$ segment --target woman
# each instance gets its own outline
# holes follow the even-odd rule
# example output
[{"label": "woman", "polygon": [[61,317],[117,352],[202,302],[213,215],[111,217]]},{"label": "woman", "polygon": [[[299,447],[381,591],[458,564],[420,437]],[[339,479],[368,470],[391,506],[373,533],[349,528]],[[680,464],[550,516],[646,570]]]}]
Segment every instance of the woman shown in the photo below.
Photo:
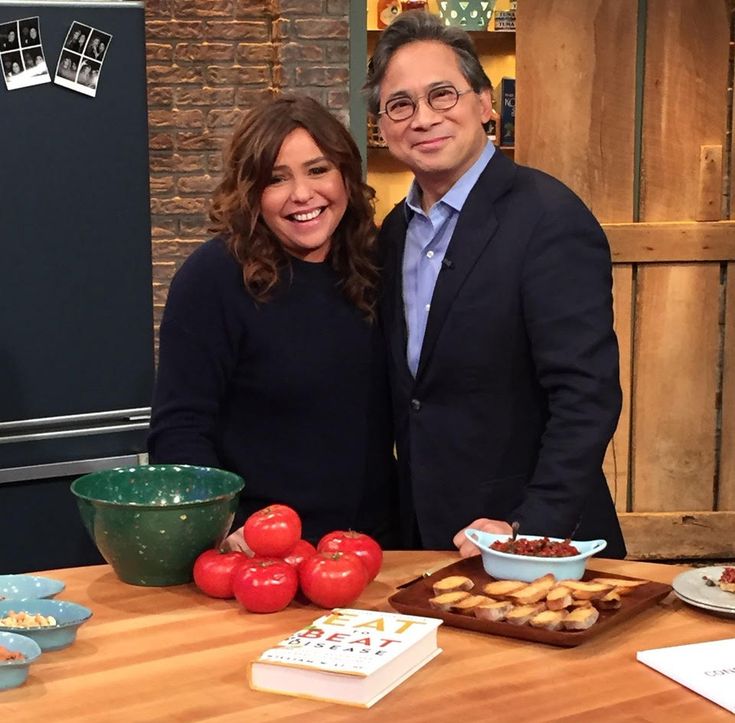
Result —
[{"label": "woman", "polygon": [[149,442],[151,461],[217,466],[238,473],[246,480],[236,524],[254,511],[274,501],[289,504],[302,516],[304,538],[314,541],[329,530],[355,528],[373,535],[384,545],[393,545],[392,517],[395,511],[391,422],[383,349],[375,320],[377,272],[374,259],[373,190],[363,182],[359,150],[343,125],[315,100],[299,96],[277,98],[249,112],[237,128],[225,156],[224,177],[214,193],[210,214],[215,237],[196,249],[172,280],[160,332],[160,357]]}]

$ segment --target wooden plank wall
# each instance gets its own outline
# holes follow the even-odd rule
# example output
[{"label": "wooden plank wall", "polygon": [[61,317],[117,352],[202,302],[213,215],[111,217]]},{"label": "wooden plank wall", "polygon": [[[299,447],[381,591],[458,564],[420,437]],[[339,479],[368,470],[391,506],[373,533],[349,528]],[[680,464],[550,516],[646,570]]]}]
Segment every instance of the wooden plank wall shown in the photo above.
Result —
[{"label": "wooden plank wall", "polygon": [[[721,219],[731,188],[722,189],[727,158],[728,86],[732,0],[519,0],[517,28],[517,68],[516,161],[544,169],[564,181],[582,197],[606,229],[613,253],[616,329],[620,344],[624,408],[604,465],[632,558],[735,557],[735,262],[735,223]],[[636,99],[643,113],[636,118]]]}]

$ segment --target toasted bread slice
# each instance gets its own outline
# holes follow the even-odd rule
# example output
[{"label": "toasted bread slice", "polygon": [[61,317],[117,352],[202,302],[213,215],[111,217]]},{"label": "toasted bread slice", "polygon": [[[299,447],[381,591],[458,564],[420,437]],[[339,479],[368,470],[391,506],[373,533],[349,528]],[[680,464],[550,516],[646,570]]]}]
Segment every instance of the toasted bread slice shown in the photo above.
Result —
[{"label": "toasted bread slice", "polygon": [[563,627],[567,630],[585,630],[591,627],[599,618],[599,612],[594,606],[583,606],[575,609],[566,616],[563,621]]},{"label": "toasted bread slice", "polygon": [[441,579],[432,584],[435,595],[456,591],[466,591],[471,589],[474,587],[474,583],[470,578],[462,576],[450,576]]},{"label": "toasted bread slice", "polygon": [[529,621],[529,625],[537,628],[541,628],[554,631],[561,629],[564,621],[568,614],[566,610],[545,610],[532,617]]},{"label": "toasted bread slice", "polygon": [[473,615],[473,609],[485,601],[490,599],[483,595],[477,595],[469,594],[468,596],[457,602],[451,605],[450,609],[452,612]]},{"label": "toasted bread slice", "polygon": [[522,625],[528,622],[532,617],[545,610],[545,605],[539,602],[535,603],[517,606],[507,613],[505,617],[506,622],[517,625]]},{"label": "toasted bread slice", "polygon": [[612,590],[614,586],[606,584],[573,580],[562,580],[559,584],[570,589],[574,599],[584,599],[591,600],[599,598],[603,596],[608,592]]},{"label": "toasted bread slice", "polygon": [[585,599],[573,599],[571,603],[568,607],[572,608],[587,607],[591,607],[593,603],[591,600]]},{"label": "toasted bread slice", "polygon": [[483,602],[472,608],[472,612],[476,618],[493,622],[503,620],[510,611],[514,609],[513,603],[507,600],[495,601],[486,598],[486,602]]},{"label": "toasted bread slice", "polygon": [[520,590],[509,595],[512,600],[520,605],[532,604],[545,598],[548,593],[556,584],[556,580],[553,574],[549,573],[536,579]]},{"label": "toasted bread slice", "polygon": [[445,611],[449,611],[452,607],[465,598],[470,596],[470,593],[463,591],[454,591],[445,593],[429,599],[430,606],[436,609]]},{"label": "toasted bread slice", "polygon": [[619,594],[625,596],[640,586],[649,583],[645,580],[634,580],[614,578],[609,578],[599,577],[591,579],[589,582],[609,585],[618,590]]},{"label": "toasted bread slice", "polygon": [[604,610],[611,610],[618,609],[622,606],[620,589],[615,588],[602,597],[592,601],[597,608]]},{"label": "toasted bread slice", "polygon": [[573,600],[570,589],[563,586],[558,586],[551,589],[548,593],[545,600],[547,608],[550,610],[561,610],[570,606]]},{"label": "toasted bread slice", "polygon": [[485,584],[482,589],[485,594],[496,599],[507,599],[512,593],[517,592],[526,587],[529,583],[513,580],[495,580],[495,581]]}]

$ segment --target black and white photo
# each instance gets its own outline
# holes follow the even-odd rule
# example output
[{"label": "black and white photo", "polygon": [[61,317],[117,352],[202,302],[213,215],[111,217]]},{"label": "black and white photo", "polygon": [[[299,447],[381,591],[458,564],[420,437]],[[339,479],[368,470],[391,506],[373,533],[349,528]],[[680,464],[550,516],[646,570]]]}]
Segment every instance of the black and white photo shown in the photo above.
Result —
[{"label": "black and white photo", "polygon": [[51,82],[41,41],[40,24],[38,16],[5,23],[0,26],[0,61],[7,90],[13,90]]},{"label": "black and white photo", "polygon": [[107,54],[112,37],[109,33],[76,21],[70,25],[57,66],[54,82],[59,85],[92,97],[96,95],[103,62]]},{"label": "black and white photo", "polygon": [[102,61],[109,43],[111,36],[98,30],[94,30],[90,37],[84,52],[85,55],[97,61]]},{"label": "black and white photo", "polygon": [[0,27],[0,52],[17,49],[19,45],[17,21],[7,23],[3,23]]}]

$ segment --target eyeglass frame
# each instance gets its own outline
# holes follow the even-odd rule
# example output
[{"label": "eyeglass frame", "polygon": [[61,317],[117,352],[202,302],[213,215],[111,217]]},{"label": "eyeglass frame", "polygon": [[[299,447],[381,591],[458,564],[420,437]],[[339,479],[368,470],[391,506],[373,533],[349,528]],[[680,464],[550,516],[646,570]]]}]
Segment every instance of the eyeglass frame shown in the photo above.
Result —
[{"label": "eyeglass frame", "polygon": [[[461,96],[471,92],[475,92],[472,87],[466,89],[462,91],[458,90],[452,83],[446,83],[433,87],[423,94],[414,98],[408,95],[403,96],[399,95],[386,101],[384,109],[378,112],[378,116],[385,116],[393,122],[402,122],[410,119],[414,117],[419,107],[419,101],[426,98],[426,103],[431,110],[438,112],[445,112],[454,108],[458,103]],[[434,108],[429,99],[429,97],[434,91],[451,88],[456,94],[455,102],[451,106],[441,109]],[[404,98],[412,102],[413,108],[412,113],[404,118],[398,119],[394,119],[389,113],[387,109],[388,104],[393,100],[403,99]]]}]

